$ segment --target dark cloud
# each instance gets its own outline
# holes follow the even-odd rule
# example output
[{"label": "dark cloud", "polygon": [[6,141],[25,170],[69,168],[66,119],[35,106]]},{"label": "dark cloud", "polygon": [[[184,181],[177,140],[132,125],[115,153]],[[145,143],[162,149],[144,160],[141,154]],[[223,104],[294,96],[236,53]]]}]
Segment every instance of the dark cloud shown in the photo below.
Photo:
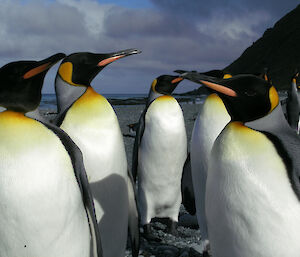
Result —
[{"label": "dark cloud", "polygon": [[[298,4],[296,0],[284,1],[253,1],[187,0],[151,0],[153,7],[141,8],[130,8],[109,4],[102,4],[94,0],[54,0],[45,4],[45,1],[35,0],[28,0],[21,2],[17,0],[1,0],[0,7],[0,65],[13,61],[23,59],[42,59],[56,52],[63,52],[67,54],[80,51],[103,52],[111,52],[129,48],[137,48],[143,50],[142,54],[122,59],[112,64],[100,73],[94,82],[97,87],[105,92],[147,92],[152,80],[163,73],[170,74],[176,69],[189,69],[206,70],[226,67],[235,59],[250,45],[261,36],[265,29],[272,26],[274,22]],[[47,78],[46,92],[53,92],[54,67]]]},{"label": "dark cloud", "polygon": [[87,35],[84,23],[76,9],[68,7],[58,4],[47,6],[47,8],[42,4],[35,2],[30,2],[24,5],[18,5],[7,1],[6,3],[1,5],[0,12],[0,22],[3,26],[1,31],[3,36],[0,45],[0,54],[3,55],[9,56],[13,59],[18,58],[41,58],[57,51],[64,51],[68,50],[68,44],[72,50],[72,48],[80,43],[81,40],[78,35],[86,36]]},{"label": "dark cloud", "polygon": [[179,0],[150,0],[153,4],[160,8],[164,11],[174,13],[183,14],[187,17],[208,18],[213,15],[218,11],[222,11],[230,16],[232,15],[237,16],[241,15],[245,12],[251,12],[259,10],[264,10],[268,13],[272,14],[272,16],[278,16],[280,17],[289,11],[293,9],[299,4],[299,0],[291,0],[287,1],[277,0],[215,0],[191,0],[187,1]]},{"label": "dark cloud", "polygon": [[249,22],[250,17],[245,17],[241,22],[237,19],[232,19],[224,23],[225,16],[219,15],[220,19],[214,19],[209,22],[191,22],[190,20],[182,18],[175,18],[169,13],[153,10],[131,10],[130,9],[112,9],[108,12],[104,21],[105,33],[107,37],[121,45],[130,44],[143,50],[143,58],[148,61],[138,66],[140,68],[148,68],[151,64],[153,69],[161,69],[163,66],[168,67],[173,67],[176,65],[196,65],[204,68],[209,63],[213,66],[227,65],[232,59],[233,56],[238,56],[242,49],[248,45],[257,35],[251,31],[251,25],[257,22]]},{"label": "dark cloud", "polygon": [[[212,12],[214,12],[214,8],[220,6],[220,1],[218,0],[208,0],[204,1],[198,0],[191,0],[187,1],[179,0],[151,0],[151,2],[165,12],[171,13],[177,18],[182,16],[187,19],[192,18],[206,18],[210,17]],[[228,2],[226,1],[225,1],[221,3],[224,5],[224,2]]]},{"label": "dark cloud", "polygon": [[255,13],[259,12],[267,17],[258,24],[252,26],[253,30],[260,34],[262,34],[268,27],[272,27],[277,20],[293,9],[299,4],[299,0],[291,0],[287,1],[277,0],[224,0],[191,0],[187,1],[179,0],[150,0],[153,4],[163,12],[172,14],[175,17],[179,16],[189,20],[206,22],[206,21],[219,16],[221,13],[224,24],[232,19],[242,18],[246,15],[253,14],[255,19]]},{"label": "dark cloud", "polygon": [[133,37],[138,38],[147,36],[151,35],[157,37],[164,36],[164,37],[180,35],[189,35],[193,32],[195,32],[195,28],[193,24],[184,19],[175,18],[171,15],[159,12],[152,10],[146,10],[125,9],[116,7],[109,10],[104,21],[104,25],[105,29],[107,35],[116,38],[128,38]]}]

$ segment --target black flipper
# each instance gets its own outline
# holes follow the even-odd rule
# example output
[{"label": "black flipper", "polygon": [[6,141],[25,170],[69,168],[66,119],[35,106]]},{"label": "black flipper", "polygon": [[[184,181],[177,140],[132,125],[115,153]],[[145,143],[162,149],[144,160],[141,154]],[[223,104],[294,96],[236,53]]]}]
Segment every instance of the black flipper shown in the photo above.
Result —
[{"label": "black flipper", "polygon": [[102,246],[101,242],[100,233],[97,222],[96,217],[94,205],[93,198],[88,180],[83,162],[83,159],[81,151],[78,147],[68,135],[61,129],[51,124],[40,122],[43,124],[49,129],[55,133],[61,141],[68,153],[71,159],[72,165],[74,169],[75,174],[82,196],[83,201],[85,206],[89,222],[91,233],[92,240],[93,244],[93,248],[94,256],[101,257],[103,256],[102,250]]},{"label": "black flipper", "polygon": [[60,127],[68,111],[71,107],[71,106],[65,110],[61,113],[57,113],[56,117],[52,120],[51,119],[51,123],[57,126],[58,127]]},{"label": "black flipper", "polygon": [[140,117],[137,129],[136,130],[136,135],[134,143],[132,161],[132,174],[134,182],[136,182],[137,175],[138,161],[138,151],[145,128],[145,115],[147,111],[147,107],[146,107]]},{"label": "black flipper", "polygon": [[194,193],[192,177],[191,170],[191,165],[190,154],[189,152],[183,168],[183,173],[181,182],[182,202],[182,203],[187,211],[190,213],[188,214],[195,215],[196,213],[195,200]]},{"label": "black flipper", "polygon": [[139,254],[140,244],[139,221],[139,213],[137,205],[136,196],[136,190],[132,175],[128,169],[128,197],[129,205],[128,222],[130,238],[132,251],[132,256],[134,257],[138,257]]},{"label": "black flipper", "polygon": [[292,129],[294,129],[298,134],[298,126],[300,110],[300,105],[298,97],[298,92],[296,82],[296,77],[297,79],[299,73],[298,72],[292,77],[292,81],[291,86],[287,92],[288,92],[287,102],[286,106],[287,116],[287,120]]},{"label": "black flipper", "polygon": [[281,158],[285,165],[292,189],[300,202],[300,160],[299,156],[300,150],[300,140],[299,136],[288,124],[285,118],[281,109],[281,106],[277,106],[272,112],[260,119],[250,122],[246,122],[245,125],[250,128],[257,130],[266,135],[272,143],[276,149],[278,154]]}]

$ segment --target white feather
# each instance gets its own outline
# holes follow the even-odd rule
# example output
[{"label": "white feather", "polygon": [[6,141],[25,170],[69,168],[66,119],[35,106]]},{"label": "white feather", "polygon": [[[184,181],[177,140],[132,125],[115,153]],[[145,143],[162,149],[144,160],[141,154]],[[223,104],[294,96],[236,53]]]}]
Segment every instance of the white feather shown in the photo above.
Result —
[{"label": "white feather", "polygon": [[299,221],[300,213],[300,204],[291,186],[284,163],[278,154],[273,144],[261,133],[250,129],[234,123],[230,123],[215,142],[209,164],[206,193],[206,210],[208,225],[208,230],[213,257],[237,257],[270,256],[274,257],[285,256],[299,256],[300,250],[300,225]]},{"label": "white feather", "polygon": [[150,222],[152,217],[169,217],[174,221],[178,221],[178,216],[181,199],[181,180],[183,167],[187,154],[187,142],[186,133],[182,111],[179,105],[175,99],[169,96],[163,96],[156,99],[149,107],[145,116],[145,128],[141,143],[139,150],[138,179],[139,186],[138,188],[139,204],[141,212],[141,223],[145,224]]}]

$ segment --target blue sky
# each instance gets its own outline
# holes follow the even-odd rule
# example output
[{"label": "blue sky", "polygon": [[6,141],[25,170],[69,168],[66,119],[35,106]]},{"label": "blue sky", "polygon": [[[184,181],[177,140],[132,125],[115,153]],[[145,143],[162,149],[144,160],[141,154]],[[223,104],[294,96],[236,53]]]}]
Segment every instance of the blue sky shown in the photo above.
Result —
[{"label": "blue sky", "polygon": [[[153,79],[163,74],[173,74],[173,70],[180,69],[206,71],[212,69],[224,68],[241,55],[244,50],[260,37],[267,28],[274,26],[275,22],[298,5],[298,0],[199,0],[134,0],[128,1],[86,0],[0,0],[0,66],[9,62],[27,59],[39,60],[58,52],[69,54],[74,52],[85,51],[100,53],[111,52],[129,48],[136,48],[143,50],[141,54],[116,61],[105,68],[95,79],[92,84],[99,93],[147,93]],[[53,84],[57,66],[54,66],[46,77],[43,93],[54,93]],[[177,88],[175,92],[183,92],[193,89],[198,86],[184,80]]]}]

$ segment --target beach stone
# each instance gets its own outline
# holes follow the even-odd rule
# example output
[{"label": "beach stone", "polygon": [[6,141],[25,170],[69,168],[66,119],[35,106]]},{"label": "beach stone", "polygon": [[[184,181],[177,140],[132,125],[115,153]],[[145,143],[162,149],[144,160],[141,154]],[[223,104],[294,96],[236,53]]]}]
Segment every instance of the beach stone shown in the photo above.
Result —
[{"label": "beach stone", "polygon": [[162,257],[177,257],[179,253],[179,249],[173,246],[168,245],[165,245],[157,247],[157,253],[159,257],[161,256]]},{"label": "beach stone", "polygon": [[190,249],[190,255],[188,256],[193,257],[203,257],[202,252],[199,252],[202,250],[200,250],[198,245],[193,245]]},{"label": "beach stone", "polygon": [[189,252],[190,252],[188,248],[185,248],[181,250],[179,257],[189,257],[190,256]]}]

